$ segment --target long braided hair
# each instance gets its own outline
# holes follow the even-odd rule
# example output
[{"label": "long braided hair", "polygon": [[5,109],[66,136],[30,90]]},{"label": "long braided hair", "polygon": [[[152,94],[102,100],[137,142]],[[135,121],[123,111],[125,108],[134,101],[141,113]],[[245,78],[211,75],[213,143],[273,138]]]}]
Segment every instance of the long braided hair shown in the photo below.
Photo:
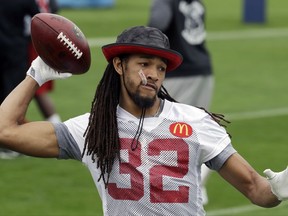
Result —
[{"label": "long braided hair", "polygon": [[[96,91],[92,104],[90,114],[88,126],[84,134],[86,136],[82,158],[85,154],[91,156],[92,161],[96,163],[101,172],[98,181],[102,180],[107,188],[109,180],[115,158],[120,159],[120,143],[118,133],[117,117],[116,113],[120,95],[120,76],[116,71],[112,62],[109,62],[104,72],[103,76],[98,85]],[[162,99],[166,99],[172,102],[178,102],[171,97],[166,89],[162,85],[157,97]],[[211,113],[204,109],[220,126],[226,126],[221,123],[223,119],[226,122],[223,115]],[[119,58],[122,60],[125,58]],[[107,177],[104,175],[107,174]]]},{"label": "long braided hair", "polygon": [[[89,120],[88,126],[85,132],[84,136],[86,136],[84,148],[82,155],[82,158],[87,150],[86,155],[91,155],[91,159],[95,162],[97,161],[97,168],[100,168],[101,174],[98,181],[102,178],[107,187],[110,173],[112,169],[113,163],[115,158],[119,156],[119,142],[117,121],[116,112],[117,106],[119,102],[120,88],[120,75],[115,71],[112,61],[107,66],[102,78],[99,83],[97,87],[96,92],[92,104]],[[107,173],[109,177],[105,178],[105,173]]]},{"label": "long braided hair", "polygon": [[[226,123],[231,123],[230,121],[226,120],[224,115],[222,114],[221,114],[210,112],[204,108],[202,107],[198,107],[198,108],[203,110],[215,121],[221,126],[225,128],[227,127]],[[175,99],[170,96],[168,92],[162,84],[161,89],[163,90],[158,93],[158,97],[162,99],[166,99],[172,102],[178,102]],[[230,138],[231,136],[231,134],[227,132],[229,136]]]}]

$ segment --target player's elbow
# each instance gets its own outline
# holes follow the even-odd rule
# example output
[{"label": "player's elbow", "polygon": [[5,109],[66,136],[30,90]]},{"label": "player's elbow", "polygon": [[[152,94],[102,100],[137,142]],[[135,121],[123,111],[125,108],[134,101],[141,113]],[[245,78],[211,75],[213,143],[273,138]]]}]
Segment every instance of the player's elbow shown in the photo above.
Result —
[{"label": "player's elbow", "polygon": [[14,137],[13,130],[12,130],[8,127],[2,127],[0,124],[0,147],[5,148],[10,148],[9,144],[13,137]]}]

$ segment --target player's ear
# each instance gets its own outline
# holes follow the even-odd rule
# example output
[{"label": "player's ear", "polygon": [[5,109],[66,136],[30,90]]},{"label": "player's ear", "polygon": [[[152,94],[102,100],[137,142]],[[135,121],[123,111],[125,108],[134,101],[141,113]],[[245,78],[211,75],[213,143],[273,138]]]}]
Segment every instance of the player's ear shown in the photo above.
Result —
[{"label": "player's ear", "polygon": [[120,58],[118,57],[114,57],[113,60],[113,65],[116,71],[119,75],[122,75],[123,71],[122,70],[122,62]]}]

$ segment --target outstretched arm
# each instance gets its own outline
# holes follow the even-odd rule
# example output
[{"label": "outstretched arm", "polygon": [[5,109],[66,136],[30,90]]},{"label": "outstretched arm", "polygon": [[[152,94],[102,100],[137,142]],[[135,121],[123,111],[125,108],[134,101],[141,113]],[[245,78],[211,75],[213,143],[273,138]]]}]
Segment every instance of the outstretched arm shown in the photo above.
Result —
[{"label": "outstretched arm", "polygon": [[[59,152],[55,132],[52,123],[46,122],[34,122],[23,124],[21,124],[25,116],[29,104],[34,96],[35,92],[40,85],[46,81],[39,77],[43,77],[43,71],[46,76],[44,76],[47,81],[49,79],[46,71],[54,72],[38,57],[32,64],[30,71],[33,69],[33,75],[37,74],[36,79],[31,74],[24,79],[9,95],[0,106],[0,146],[6,148],[32,156],[41,157],[57,157]],[[33,68],[33,63],[35,67]]]},{"label": "outstretched arm", "polygon": [[253,203],[259,206],[263,207],[267,207],[267,208],[276,206],[282,203],[277,198],[271,191],[271,187],[267,179],[258,174],[248,163],[245,159],[244,159],[237,153],[235,153],[227,160],[223,166],[219,171],[220,175],[227,181],[242,193]]}]

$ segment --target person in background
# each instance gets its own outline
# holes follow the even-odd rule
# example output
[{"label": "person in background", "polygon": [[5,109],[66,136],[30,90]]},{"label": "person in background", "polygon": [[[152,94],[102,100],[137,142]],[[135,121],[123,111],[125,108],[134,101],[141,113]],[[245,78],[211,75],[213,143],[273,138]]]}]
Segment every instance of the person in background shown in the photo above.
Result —
[{"label": "person in background", "polygon": [[[49,8],[49,0],[2,0],[0,10],[0,48],[1,46],[0,58],[0,105],[7,96],[25,77],[25,72],[30,66],[28,50],[31,42],[30,36],[27,38],[27,17],[33,17],[35,14],[40,13],[43,8]],[[0,148],[0,159],[12,159],[18,157],[20,154],[16,152]],[[23,120],[22,124],[27,120]]]},{"label": "person in background", "polygon": [[170,48],[168,37],[156,28],[141,26],[134,26],[123,31],[117,38],[116,42],[102,47],[103,54],[108,62],[107,66],[97,87],[90,112],[82,114],[60,123],[53,123],[45,121],[20,124],[37,89],[48,80],[69,78],[72,74],[66,73],[59,73],[51,68],[38,57],[32,63],[24,80],[9,94],[0,107],[0,146],[35,157],[65,159],[73,159],[83,163],[89,170],[102,200],[103,216],[134,215],[150,216],[155,215],[205,215],[201,193],[201,165],[205,163],[240,192],[249,200],[256,205],[268,208],[277,206],[283,201],[288,199],[288,168],[281,172],[274,172],[269,169],[264,170],[266,178],[260,175],[236,150],[233,146],[230,136],[223,126],[225,119],[220,115],[213,114],[204,109],[176,102],[168,93],[162,85],[166,74],[171,72],[181,64],[182,58],[181,54]]},{"label": "person in background", "polygon": [[[59,114],[57,113],[55,104],[53,102],[49,94],[53,91],[55,83],[52,79],[44,84],[36,91],[34,99],[40,111],[44,118],[45,119],[52,122],[60,122],[61,118]],[[25,18],[26,28],[26,34],[30,42],[28,46],[28,65],[31,65],[32,62],[37,56],[36,50],[34,48],[31,39],[31,33],[30,29],[31,25],[31,18],[28,14]],[[58,4],[56,0],[37,0],[40,12],[45,13],[58,13],[59,9]]]},{"label": "person in background", "polygon": [[[171,48],[181,53],[183,57],[183,63],[176,69],[170,73],[167,73],[166,78],[163,84],[173,98],[182,103],[204,108],[209,109],[211,103],[214,87],[214,79],[211,58],[205,42],[206,38],[205,19],[205,8],[201,0],[153,0],[151,6],[150,15],[148,23],[148,26],[155,27],[159,29],[169,37]],[[211,171],[206,165],[202,165],[202,181],[203,203],[208,204],[208,197],[205,186]]]}]

